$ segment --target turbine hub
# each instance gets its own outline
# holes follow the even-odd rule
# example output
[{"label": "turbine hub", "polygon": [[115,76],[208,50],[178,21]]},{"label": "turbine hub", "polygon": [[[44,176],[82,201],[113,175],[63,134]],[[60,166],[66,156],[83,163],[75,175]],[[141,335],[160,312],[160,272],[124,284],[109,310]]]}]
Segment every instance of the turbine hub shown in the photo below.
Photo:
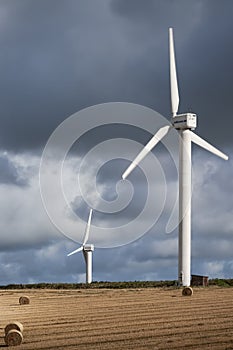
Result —
[{"label": "turbine hub", "polygon": [[196,128],[197,124],[197,118],[196,114],[190,113],[183,113],[185,114],[180,114],[173,117],[172,116],[171,122],[175,129],[181,130],[180,129],[184,130],[185,129],[189,129],[193,130]]}]

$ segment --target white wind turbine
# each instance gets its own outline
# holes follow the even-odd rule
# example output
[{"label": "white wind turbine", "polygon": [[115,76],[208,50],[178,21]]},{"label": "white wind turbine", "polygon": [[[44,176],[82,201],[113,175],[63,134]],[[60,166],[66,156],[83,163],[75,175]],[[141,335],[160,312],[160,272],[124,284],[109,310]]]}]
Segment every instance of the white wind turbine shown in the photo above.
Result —
[{"label": "white wind turbine", "polygon": [[169,47],[170,69],[171,110],[172,114],[171,122],[172,126],[165,126],[159,129],[157,133],[152,138],[126,170],[122,176],[124,180],[142,160],[169,131],[172,127],[178,130],[180,136],[179,141],[179,243],[178,266],[178,280],[179,284],[189,288],[190,284],[191,258],[191,141],[212,153],[226,160],[229,158],[226,155],[211,145],[191,131],[195,129],[197,125],[197,115],[192,113],[177,114],[179,103],[179,96],[177,78],[173,34],[173,29],[169,27]]},{"label": "white wind turbine", "polygon": [[85,257],[86,267],[86,283],[91,283],[92,281],[92,254],[94,250],[94,245],[92,244],[87,244],[87,243],[89,236],[90,228],[91,224],[92,214],[93,210],[91,208],[90,211],[87,223],[82,246],[68,254],[67,256],[69,256],[81,251],[83,251],[84,259]]}]

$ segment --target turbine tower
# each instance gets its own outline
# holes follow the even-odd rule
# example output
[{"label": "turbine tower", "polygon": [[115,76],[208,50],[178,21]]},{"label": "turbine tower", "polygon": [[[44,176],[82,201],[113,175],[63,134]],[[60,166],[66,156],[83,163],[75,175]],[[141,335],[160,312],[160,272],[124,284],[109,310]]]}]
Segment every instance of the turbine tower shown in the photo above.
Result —
[{"label": "turbine tower", "polygon": [[157,133],[152,138],[126,170],[122,176],[124,180],[141,161],[155,146],[159,142],[166,136],[171,128],[175,128],[179,133],[180,137],[179,138],[179,242],[178,265],[178,284],[186,287],[190,287],[191,265],[191,143],[194,143],[227,161],[228,157],[223,153],[191,131],[195,129],[197,125],[197,115],[192,113],[177,114],[179,105],[179,95],[177,77],[173,33],[173,29],[169,27],[169,47],[170,69],[170,81],[171,103],[171,109],[172,115],[171,122],[172,126],[165,126],[159,129]]},{"label": "turbine tower", "polygon": [[93,210],[91,208],[90,211],[89,216],[84,236],[83,242],[82,246],[68,254],[67,256],[70,256],[78,252],[83,251],[84,259],[85,257],[86,267],[86,283],[88,283],[88,284],[92,282],[92,256],[94,249],[94,245],[92,244],[86,244],[88,240],[89,236],[90,228],[91,224],[92,214]]}]

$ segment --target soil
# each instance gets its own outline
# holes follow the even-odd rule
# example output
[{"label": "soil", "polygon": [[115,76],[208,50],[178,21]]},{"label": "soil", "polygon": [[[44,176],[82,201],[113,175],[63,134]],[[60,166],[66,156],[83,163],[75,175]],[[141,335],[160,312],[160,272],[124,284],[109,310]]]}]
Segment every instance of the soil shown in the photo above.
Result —
[{"label": "soil", "polygon": [[[0,348],[5,347],[4,336],[4,329],[7,323],[18,321],[24,325],[23,336],[24,340],[22,344],[13,348],[34,350],[51,349],[61,350],[68,349],[118,350],[141,349],[172,349],[212,349],[233,349],[233,288],[208,287],[210,288],[194,288],[193,296],[182,296],[182,289],[130,289],[112,290],[108,289],[70,290],[6,290],[0,292],[0,316]],[[30,304],[19,305],[19,297],[25,294],[30,298]]]}]

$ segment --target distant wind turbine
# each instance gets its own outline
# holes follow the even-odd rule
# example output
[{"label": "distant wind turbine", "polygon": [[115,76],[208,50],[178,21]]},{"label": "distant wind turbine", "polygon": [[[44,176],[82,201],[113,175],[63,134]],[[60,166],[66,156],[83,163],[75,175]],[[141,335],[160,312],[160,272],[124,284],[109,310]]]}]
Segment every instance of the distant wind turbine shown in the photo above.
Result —
[{"label": "distant wind turbine", "polygon": [[191,263],[191,143],[193,142],[203,148],[227,161],[228,157],[223,153],[191,131],[195,129],[197,125],[197,115],[192,113],[177,114],[179,103],[179,95],[177,78],[173,33],[173,29],[169,27],[169,47],[170,69],[171,113],[172,111],[171,126],[165,126],[159,129],[157,133],[152,138],[126,170],[122,176],[124,180],[142,160],[156,145],[160,141],[164,138],[173,127],[178,131],[180,136],[179,147],[179,236],[178,279],[179,285],[186,287],[190,287]]},{"label": "distant wind turbine", "polygon": [[90,211],[88,221],[87,223],[82,246],[68,254],[67,256],[70,256],[81,251],[83,251],[84,259],[85,257],[86,267],[86,283],[91,283],[92,281],[92,254],[94,250],[94,245],[92,244],[87,244],[87,242],[89,238],[90,229],[91,225],[92,215],[93,210],[91,208]]}]

